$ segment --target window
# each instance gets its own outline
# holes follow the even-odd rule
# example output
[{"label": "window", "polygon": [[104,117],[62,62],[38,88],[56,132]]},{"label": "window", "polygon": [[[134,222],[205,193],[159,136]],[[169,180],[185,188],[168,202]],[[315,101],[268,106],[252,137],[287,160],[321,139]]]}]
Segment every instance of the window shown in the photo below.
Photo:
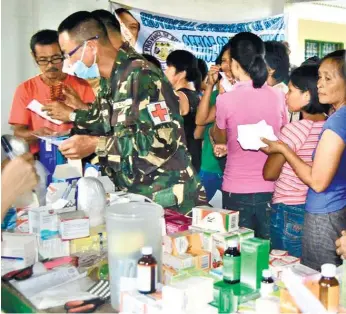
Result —
[{"label": "window", "polygon": [[307,59],[316,56],[320,58],[322,58],[329,53],[330,53],[336,50],[343,49],[344,47],[344,43],[327,42],[311,40],[305,40],[305,59]]}]

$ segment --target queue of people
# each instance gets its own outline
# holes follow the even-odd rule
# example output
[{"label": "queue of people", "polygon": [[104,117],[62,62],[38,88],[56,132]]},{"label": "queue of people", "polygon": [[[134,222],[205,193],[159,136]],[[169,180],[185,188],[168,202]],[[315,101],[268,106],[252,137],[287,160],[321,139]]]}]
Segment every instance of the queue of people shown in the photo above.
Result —
[{"label": "queue of people", "polygon": [[[123,37],[120,26],[127,26],[136,40],[140,26],[126,10],[116,11],[118,19],[108,11],[98,10],[93,12],[81,11],[68,16],[55,30],[41,30],[33,36],[30,43],[31,52],[41,74],[22,83],[15,92],[9,123],[13,125],[15,135],[28,141],[32,154],[40,154],[36,136],[56,135],[70,130],[72,136],[58,148],[66,158],[75,159],[92,158],[92,163],[102,163],[107,174],[119,190],[145,195],[164,207],[186,213],[198,205],[207,205],[218,189],[222,191],[223,208],[240,211],[240,225],[254,230],[257,237],[271,240],[272,248],[287,250],[292,256],[302,257],[302,263],[317,270],[324,263],[341,264],[340,256],[346,256],[346,73],[345,50],[340,50],[296,68],[290,74],[289,51],[283,42],[264,42],[256,34],[245,32],[237,34],[221,49],[215,64],[208,69],[205,62],[186,50],[175,50],[168,55],[164,73],[160,63],[151,56],[139,55]],[[238,141],[238,126],[257,123],[262,120],[272,127],[279,141],[261,140],[267,146],[257,151],[243,149]],[[6,170],[21,164],[28,184],[18,185],[19,192],[32,189],[38,181],[32,166],[32,157],[24,156],[10,162],[5,168],[2,178],[2,186],[7,187],[9,180]],[[40,103],[49,117],[64,122],[58,126],[25,108],[34,100]],[[62,90],[58,97],[52,97],[52,90],[62,84]],[[12,201],[2,202],[2,214]]]}]

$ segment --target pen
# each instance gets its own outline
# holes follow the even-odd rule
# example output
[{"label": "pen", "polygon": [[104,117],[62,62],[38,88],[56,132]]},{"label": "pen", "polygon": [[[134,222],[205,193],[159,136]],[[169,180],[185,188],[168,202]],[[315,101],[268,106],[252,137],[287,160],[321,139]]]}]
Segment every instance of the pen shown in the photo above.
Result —
[{"label": "pen", "polygon": [[12,146],[11,145],[5,136],[1,136],[1,144],[3,148],[9,159],[13,160],[16,157],[14,153],[13,152]]}]

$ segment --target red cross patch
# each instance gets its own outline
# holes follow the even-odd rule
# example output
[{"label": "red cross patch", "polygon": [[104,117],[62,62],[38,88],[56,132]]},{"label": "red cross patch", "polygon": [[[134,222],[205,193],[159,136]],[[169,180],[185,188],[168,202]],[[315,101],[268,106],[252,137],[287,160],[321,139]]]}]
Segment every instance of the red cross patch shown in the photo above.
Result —
[{"label": "red cross patch", "polygon": [[148,104],[147,108],[150,116],[154,124],[154,125],[158,125],[164,123],[170,122],[171,120],[167,105],[165,101],[160,101],[162,102],[156,102]]}]

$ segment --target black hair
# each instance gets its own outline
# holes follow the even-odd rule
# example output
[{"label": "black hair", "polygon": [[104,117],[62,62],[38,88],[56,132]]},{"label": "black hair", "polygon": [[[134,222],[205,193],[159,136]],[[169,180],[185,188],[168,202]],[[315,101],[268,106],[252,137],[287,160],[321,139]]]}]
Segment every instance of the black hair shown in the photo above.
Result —
[{"label": "black hair", "polygon": [[91,12],[92,16],[97,19],[103,23],[107,30],[109,29],[115,32],[120,33],[121,33],[120,24],[118,20],[110,11],[102,9],[98,9],[100,10],[95,10]]},{"label": "black hair", "polygon": [[191,53],[185,50],[175,50],[169,54],[166,60],[167,66],[172,66],[176,69],[176,73],[180,73],[181,72],[186,71],[186,80],[189,82],[196,82],[197,80],[201,81],[201,75],[198,69],[198,65],[197,58]]},{"label": "black hair", "polygon": [[153,56],[149,54],[142,54],[143,57],[148,61],[156,66],[157,68],[162,69],[160,61],[154,56]]},{"label": "black hair", "polygon": [[299,67],[292,71],[290,78],[291,84],[303,92],[309,92],[310,96],[310,101],[307,105],[302,108],[303,111],[310,114],[328,113],[330,106],[325,104],[321,104],[319,101],[317,84],[318,80],[318,70],[319,66],[311,64],[309,65],[304,65]]},{"label": "black hair", "polygon": [[321,61],[322,64],[325,60],[331,60],[334,62],[336,62],[339,68],[339,72],[345,83],[346,85],[346,50],[344,49],[340,49],[342,50],[337,50],[325,56]]},{"label": "black hair", "polygon": [[271,69],[275,71],[272,77],[276,80],[277,84],[283,82],[287,82],[289,77],[289,66],[290,68],[289,60],[289,56],[287,52],[287,47],[283,43],[275,41],[269,41],[264,43],[265,45],[265,60],[268,65]]},{"label": "black hair", "polygon": [[130,12],[130,11],[124,8],[119,8],[114,11],[120,18],[120,16],[121,14],[126,13],[128,14],[137,21],[138,25],[138,30],[140,30],[140,24],[137,20]]},{"label": "black hair", "polygon": [[80,43],[93,37],[98,36],[99,40],[108,40],[108,34],[105,25],[99,20],[94,17],[91,12],[85,11],[79,11],[72,14],[65,19],[60,24],[58,28],[58,33],[67,32],[73,35],[75,40],[80,42]]},{"label": "black hair", "polygon": [[319,65],[321,61],[322,60],[318,57],[316,56],[312,56],[314,57],[311,57],[305,60],[301,65]]},{"label": "black hair", "polygon": [[264,44],[260,37],[252,33],[248,32],[237,33],[233,38],[230,39],[230,46],[232,58],[237,61],[245,72],[249,75],[253,82],[253,88],[259,88],[263,86],[267,79],[268,75],[267,67],[264,58],[265,51]]},{"label": "black hair", "polygon": [[198,58],[197,61],[198,68],[200,72],[201,76],[201,80],[204,81],[207,76],[208,72],[208,66],[206,62],[202,59]]},{"label": "black hair", "polygon": [[224,45],[221,49],[219,54],[215,61],[216,66],[217,65],[221,65],[222,61],[222,57],[225,52],[230,49],[230,42],[228,42],[228,43]]},{"label": "black hair", "polygon": [[35,48],[36,45],[48,45],[55,44],[55,43],[59,45],[58,36],[58,32],[54,30],[45,29],[40,31],[39,31],[32,36],[30,42],[30,48],[32,52],[35,56],[36,53]]}]

